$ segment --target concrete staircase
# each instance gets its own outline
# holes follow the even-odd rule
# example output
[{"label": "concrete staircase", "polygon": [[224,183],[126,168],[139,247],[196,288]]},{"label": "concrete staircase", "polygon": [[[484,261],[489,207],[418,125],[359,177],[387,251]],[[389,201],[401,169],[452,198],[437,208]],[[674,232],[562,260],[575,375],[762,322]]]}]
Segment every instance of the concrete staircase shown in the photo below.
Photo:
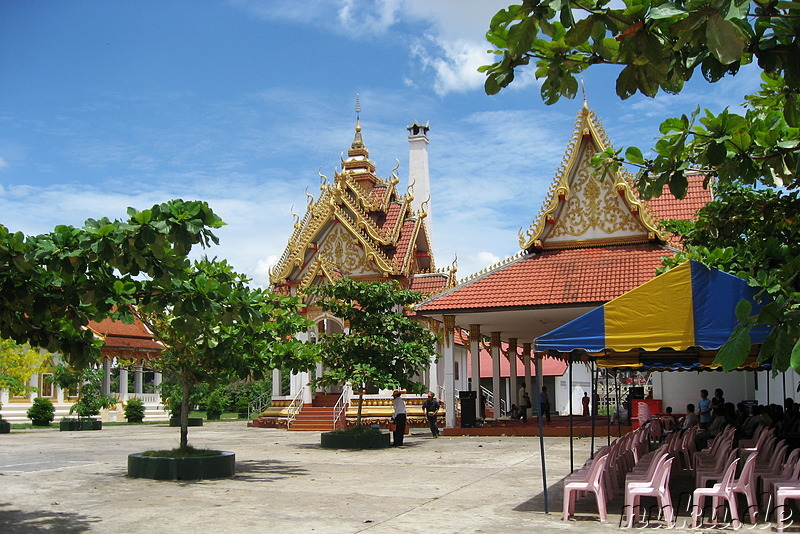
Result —
[{"label": "concrete staircase", "polygon": [[334,412],[334,407],[339,398],[338,394],[332,395],[320,394],[316,394],[311,404],[304,404],[302,409],[294,421],[290,425],[288,430],[293,431],[328,431],[333,430]]}]

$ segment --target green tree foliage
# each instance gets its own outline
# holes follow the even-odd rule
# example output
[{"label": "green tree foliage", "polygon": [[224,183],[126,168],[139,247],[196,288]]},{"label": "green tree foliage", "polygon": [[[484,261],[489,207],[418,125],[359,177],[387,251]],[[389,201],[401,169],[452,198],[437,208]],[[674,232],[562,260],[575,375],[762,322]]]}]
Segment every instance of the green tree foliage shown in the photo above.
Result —
[{"label": "green tree foliage", "polygon": [[14,393],[27,393],[34,389],[29,384],[30,377],[42,371],[44,365],[49,359],[50,355],[44,351],[32,349],[29,345],[21,345],[12,340],[0,339],[0,389],[7,389]]},{"label": "green tree foliage", "polygon": [[159,359],[153,361],[153,366],[181,382],[181,427],[180,448],[188,448],[188,421],[190,394],[193,386],[202,383],[212,386],[249,376],[260,378],[263,373],[279,367],[295,371],[308,368],[313,364],[316,352],[314,345],[299,342],[294,335],[310,326],[297,312],[298,299],[276,295],[268,291],[249,287],[247,278],[236,272],[223,260],[202,259],[189,266],[162,291],[149,295],[133,311],[165,347]]},{"label": "green tree foliage", "polygon": [[[785,255],[797,245],[797,193],[800,181],[800,3],[789,1],[708,0],[694,1],[628,0],[612,4],[605,0],[527,0],[496,13],[486,35],[500,59],[479,69],[487,75],[485,90],[494,95],[513,81],[516,69],[534,62],[536,78],[542,79],[541,96],[547,104],[576,95],[578,87],[576,76],[594,65],[609,65],[617,67],[616,93],[624,100],[638,92],[653,98],[660,92],[679,93],[697,69],[708,82],[716,82],[726,75],[735,75],[743,65],[754,63],[763,71],[760,92],[745,96],[745,111],[737,113],[727,109],[718,113],[697,109],[663,122],[653,150],[609,148],[592,160],[599,169],[614,171],[624,163],[638,168],[637,188],[645,199],[660,195],[665,184],[678,199],[687,194],[687,172],[702,172],[707,182],[715,178],[721,186],[743,186],[749,193],[745,197],[765,189],[770,192],[751,206],[728,197],[726,202],[713,204],[705,213],[705,219],[689,239],[691,257],[740,273],[776,300],[754,318],[744,303],[736,311],[742,322],[717,358],[728,370],[746,357],[750,327],[757,322],[776,324],[776,329],[762,348],[760,358],[773,360],[773,369],[784,370],[790,365],[800,371],[800,312],[798,308],[797,281],[800,269],[795,256]],[[776,224],[780,209],[787,208],[786,223]],[[784,256],[787,262],[754,263]],[[738,217],[738,223],[729,225],[727,217]]]},{"label": "green tree foliage", "polygon": [[89,320],[99,321],[110,316],[116,319],[131,320],[128,304],[149,300],[154,293],[170,288],[174,277],[188,266],[187,254],[195,244],[207,246],[218,241],[212,230],[224,224],[204,202],[173,200],[142,211],[128,208],[128,220],[89,219],[82,228],[58,226],[50,233],[26,237],[20,232],[13,233],[0,224],[0,336],[62,354],[66,362],[77,368],[87,367],[98,360],[101,343],[86,327]]},{"label": "green tree foliage", "polygon": [[[403,313],[405,308],[419,301],[422,295],[412,291],[400,289],[396,281],[380,283],[358,282],[348,278],[344,278],[333,283],[313,288],[314,293],[324,298],[319,303],[323,309],[348,322],[350,326],[350,332],[346,334],[327,334],[321,337],[323,375],[316,380],[320,385],[349,383],[354,389],[361,391],[369,384],[382,389],[402,389],[422,392],[424,385],[413,380],[430,362],[435,352],[435,338],[429,330]],[[361,403],[359,403],[357,425],[361,419]]]},{"label": "green tree foliage", "polygon": [[60,363],[53,370],[53,382],[63,389],[78,391],[80,399],[70,407],[70,414],[75,413],[80,417],[89,417],[98,415],[102,409],[110,408],[116,405],[116,398],[103,394],[101,390],[102,369],[95,367],[90,367],[77,370]]}]

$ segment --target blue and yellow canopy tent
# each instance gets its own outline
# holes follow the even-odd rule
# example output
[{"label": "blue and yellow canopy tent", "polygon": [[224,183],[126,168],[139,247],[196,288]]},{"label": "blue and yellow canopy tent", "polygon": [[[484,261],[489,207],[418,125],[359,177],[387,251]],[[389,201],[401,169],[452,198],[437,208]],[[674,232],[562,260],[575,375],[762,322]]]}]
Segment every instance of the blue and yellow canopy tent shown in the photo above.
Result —
[{"label": "blue and yellow canopy tent", "polygon": [[[721,368],[713,363],[719,348],[726,343],[739,321],[735,313],[736,305],[743,299],[750,300],[753,315],[759,312],[760,304],[754,300],[758,289],[748,286],[745,280],[717,269],[709,268],[698,262],[690,260],[593,310],[535,339],[534,346],[536,351],[573,362],[578,361],[591,362],[601,368],[650,371],[687,370],[697,371]],[[753,346],[748,362],[740,369],[770,369],[769,362],[756,362],[757,348],[769,334],[772,326],[758,325],[749,332]],[[540,450],[542,457],[545,511],[548,511],[545,460],[540,418]],[[594,414],[592,420],[592,456],[594,449]],[[572,438],[572,411],[570,407],[570,434]],[[570,458],[573,462],[573,447],[570,439]],[[593,397],[597,387],[593,380]]]},{"label": "blue and yellow canopy tent", "polygon": [[[735,313],[736,304],[743,299],[751,301],[754,315],[761,307],[754,299],[757,289],[747,285],[745,280],[717,269],[709,268],[698,262],[690,260],[558,328],[537,338],[534,343],[536,351],[545,351],[554,356],[565,353],[579,354],[582,359],[592,359],[599,367],[641,370],[700,370],[718,368],[712,363],[717,351],[727,340],[738,323]],[[750,331],[753,346],[761,345],[771,329],[769,325],[758,325]],[[769,363],[757,364],[754,352],[746,364],[751,370],[769,368]]]}]

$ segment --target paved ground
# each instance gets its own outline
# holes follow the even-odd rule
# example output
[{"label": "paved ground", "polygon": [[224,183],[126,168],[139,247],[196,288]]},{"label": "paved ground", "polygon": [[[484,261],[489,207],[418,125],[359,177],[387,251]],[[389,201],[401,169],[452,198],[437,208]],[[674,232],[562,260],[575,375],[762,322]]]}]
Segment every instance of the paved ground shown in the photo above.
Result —
[{"label": "paved ground", "polygon": [[[160,425],[106,427],[100,432],[59,432],[55,430],[16,430],[0,437],[0,533],[77,532],[140,533],[218,533],[222,532],[313,533],[502,533],[524,531],[551,532],[569,530],[575,532],[617,531],[621,501],[613,501],[609,523],[599,524],[592,498],[580,504],[578,521],[561,522],[561,479],[569,469],[569,438],[545,438],[551,513],[545,515],[537,437],[443,437],[435,440],[416,428],[403,447],[368,451],[338,451],[319,448],[319,433],[247,428],[242,422],[225,422],[189,429],[191,445],[235,451],[237,474],[234,478],[192,482],[168,482],[126,478],[126,454],[177,446],[178,429]],[[589,439],[574,441],[577,465],[588,456]]]}]

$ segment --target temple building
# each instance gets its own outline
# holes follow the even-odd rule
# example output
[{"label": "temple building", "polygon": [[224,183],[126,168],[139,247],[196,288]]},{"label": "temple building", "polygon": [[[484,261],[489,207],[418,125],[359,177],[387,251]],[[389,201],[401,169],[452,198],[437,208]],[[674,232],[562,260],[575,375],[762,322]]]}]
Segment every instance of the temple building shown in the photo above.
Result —
[{"label": "temple building", "polygon": [[[636,287],[655,276],[662,257],[676,253],[677,241],[658,227],[661,219],[692,219],[699,208],[712,199],[712,189],[703,187],[703,176],[691,176],[689,190],[683,201],[667,194],[648,202],[640,200],[632,184],[632,176],[625,171],[602,174],[591,166],[591,157],[611,145],[600,122],[585,103],[578,114],[572,138],[541,209],[528,228],[519,231],[520,252],[507,260],[474,275],[456,286],[431,297],[417,306],[417,313],[441,321],[444,334],[465,329],[471,354],[479,354],[488,338],[488,356],[470,359],[470,377],[482,377],[492,397],[516,403],[518,387],[524,382],[527,391],[532,393],[532,359],[540,372],[553,363],[542,354],[532,354],[531,347],[535,338]],[[571,390],[564,376],[544,379],[552,409],[562,413],[568,408],[570,395],[575,399],[574,406],[581,407],[580,396],[590,389],[591,375],[587,367],[579,366]],[[452,339],[446,339],[443,345],[444,374],[442,383],[446,405],[455,406],[459,388],[454,377],[458,358],[452,351]],[[447,426],[456,426],[456,410],[447,410]],[[481,380],[473,380],[469,386],[480,395]]]},{"label": "temple building", "polygon": [[[404,193],[399,189],[398,164],[387,179],[379,177],[363,138],[360,116],[357,116],[354,137],[340,170],[335,173],[332,181],[320,173],[320,191],[316,200],[310,193],[304,216],[296,215],[294,230],[281,257],[270,271],[270,281],[275,291],[288,295],[304,295],[303,290],[345,277],[361,281],[397,280],[403,288],[429,295],[455,285],[455,266],[437,270],[430,238],[430,182],[428,162],[429,125],[416,122],[407,127],[409,134],[409,182]],[[306,339],[314,339],[325,333],[347,332],[347,325],[315,304],[310,297],[306,296],[301,313],[316,324],[306,335]],[[289,398],[301,396],[304,403],[309,404],[327,395],[338,396],[342,391],[312,391],[308,384],[311,373],[301,373],[291,377]],[[438,388],[440,371],[433,360],[431,366],[419,378],[433,389]],[[288,398],[281,389],[280,372],[273,371],[273,401]]]},{"label": "temple building", "polygon": [[[103,344],[101,350],[101,367],[103,371],[101,386],[102,393],[116,397],[119,401],[116,410],[104,410],[101,415],[107,420],[123,420],[122,407],[127,400],[134,397],[142,399],[145,404],[145,417],[149,420],[165,420],[169,417],[163,406],[158,387],[161,382],[161,373],[149,367],[149,363],[159,357],[164,346],[154,340],[152,335],[140,321],[136,320],[131,324],[106,319],[100,322],[90,321],[87,327]],[[31,376],[28,383],[35,391],[19,394],[6,390],[0,390],[0,400],[3,404],[2,416],[14,423],[27,422],[26,412],[36,397],[49,398],[56,409],[56,421],[68,415],[72,405],[80,399],[80,392],[62,389],[50,381],[53,368],[61,361],[58,355],[51,355],[41,371]]]}]

